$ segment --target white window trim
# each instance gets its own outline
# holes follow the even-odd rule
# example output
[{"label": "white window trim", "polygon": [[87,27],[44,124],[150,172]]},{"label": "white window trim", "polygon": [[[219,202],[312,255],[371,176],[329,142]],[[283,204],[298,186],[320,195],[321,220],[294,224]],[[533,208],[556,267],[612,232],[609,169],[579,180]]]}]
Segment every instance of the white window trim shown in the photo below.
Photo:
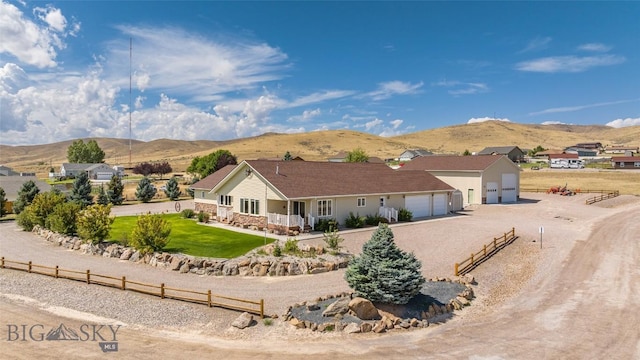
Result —
[{"label": "white window trim", "polygon": [[[320,199],[322,200],[317,200],[317,209],[318,217],[333,217],[333,200],[331,199]],[[321,205],[324,204],[324,206]]]},{"label": "white window trim", "polygon": [[230,195],[226,195],[220,194],[219,197],[218,201],[219,205],[230,206],[234,203],[232,203],[232,198]]},{"label": "white window trim", "polygon": [[259,200],[257,199],[241,198],[240,201],[240,210],[239,212],[243,214],[255,215],[259,215]]},{"label": "white window trim", "polygon": [[366,207],[366,198],[364,197],[358,197],[357,200],[357,207]]}]

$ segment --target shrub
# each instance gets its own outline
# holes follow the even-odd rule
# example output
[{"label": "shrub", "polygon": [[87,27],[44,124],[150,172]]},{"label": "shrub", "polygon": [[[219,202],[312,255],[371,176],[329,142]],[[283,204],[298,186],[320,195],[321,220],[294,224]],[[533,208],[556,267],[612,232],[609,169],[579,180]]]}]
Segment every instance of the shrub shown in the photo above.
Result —
[{"label": "shrub", "polygon": [[277,241],[276,242],[274,247],[273,254],[274,256],[278,257],[282,256],[282,249]]},{"label": "shrub", "polygon": [[343,238],[339,236],[337,228],[336,230],[330,231],[325,231],[323,235],[323,239],[329,249],[336,251],[340,249],[341,247],[340,243],[341,244],[344,240]]},{"label": "shrub", "polygon": [[77,221],[77,231],[78,235],[81,239],[89,241],[96,244],[108,237],[111,229],[111,226],[115,218],[110,216],[111,205],[102,205],[96,204],[87,207],[78,214]]},{"label": "shrub", "polygon": [[6,213],[5,209],[6,199],[6,194],[4,189],[0,187],[0,217],[3,217]]},{"label": "shrub", "polygon": [[357,294],[373,302],[379,302],[393,304],[405,304],[420,292],[425,280],[421,273],[421,262],[411,253],[407,253],[398,248],[393,239],[393,233],[387,224],[380,224],[377,229],[372,235],[371,239],[363,245],[361,255],[353,258],[350,262],[345,273],[345,279],[349,285]]},{"label": "shrub", "polygon": [[46,227],[46,220],[49,215],[53,213],[54,210],[57,205],[62,204],[66,202],[66,198],[63,194],[54,192],[53,190],[48,192],[40,193],[34,198],[32,203],[28,206],[33,216],[32,218],[34,225],[37,224],[41,226]]},{"label": "shrub", "polygon": [[192,209],[185,209],[181,211],[181,213],[182,217],[188,219],[193,218],[195,215],[195,211]]},{"label": "shrub", "polygon": [[319,219],[315,226],[315,230],[324,232],[329,231],[331,231],[338,228],[339,224],[335,219],[331,219],[324,218],[320,219]]},{"label": "shrub", "polygon": [[378,226],[380,222],[381,223],[387,223],[388,221],[387,219],[377,214],[375,215],[367,215],[365,218],[365,222],[367,225],[374,226]]},{"label": "shrub", "polygon": [[287,239],[287,240],[284,245],[283,252],[286,254],[295,255],[301,252],[298,246],[298,240],[294,239]]},{"label": "shrub", "polygon": [[51,230],[58,233],[68,235],[74,235],[77,231],[77,217],[82,208],[80,204],[73,202],[68,202],[66,203],[58,204],[47,218],[45,222],[46,227]]},{"label": "shrub", "polygon": [[273,320],[270,318],[265,318],[263,321],[264,325],[267,326],[271,326],[273,324]]},{"label": "shrub", "polygon": [[148,214],[139,216],[136,224],[130,236],[130,244],[139,251],[144,254],[162,250],[168,243],[171,230],[171,225],[159,214]]},{"label": "shrub", "polygon": [[16,220],[17,224],[25,231],[32,231],[34,226],[36,225],[35,221],[34,220],[34,215],[30,208],[28,207],[21,212],[17,215]]},{"label": "shrub", "polygon": [[351,211],[348,216],[345,220],[345,226],[349,228],[360,228],[364,227],[366,218],[364,217],[359,216],[359,214],[354,215]]},{"label": "shrub", "polygon": [[198,222],[205,223],[209,222],[210,218],[210,214],[206,212],[200,211],[198,214]]},{"label": "shrub", "polygon": [[401,208],[398,213],[398,221],[408,221],[406,222],[412,221],[413,215],[411,211],[405,208]]},{"label": "shrub", "polygon": [[107,195],[110,203],[117,205],[121,205],[124,200],[123,194],[124,190],[124,186],[119,175],[113,175],[108,185]]}]

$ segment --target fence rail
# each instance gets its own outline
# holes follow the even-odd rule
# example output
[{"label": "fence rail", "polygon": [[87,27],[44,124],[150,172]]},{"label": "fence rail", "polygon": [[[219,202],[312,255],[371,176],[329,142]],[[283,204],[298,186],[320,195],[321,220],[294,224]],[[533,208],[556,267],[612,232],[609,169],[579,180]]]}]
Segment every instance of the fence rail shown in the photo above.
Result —
[{"label": "fence rail", "polygon": [[[577,193],[595,193],[606,194],[614,192],[614,190],[607,190],[587,189],[569,189]],[[551,187],[546,187],[548,188],[521,188],[520,191],[523,192],[533,192],[537,193],[541,192],[545,193],[548,192]]]},{"label": "fence rail", "polygon": [[612,198],[619,196],[619,192],[620,191],[616,190],[603,195],[597,196],[590,198],[585,201],[587,205],[590,205],[597,202]]},{"label": "fence rail", "polygon": [[[10,269],[54,277],[67,279],[126,290],[160,297],[162,299],[166,298],[195,303],[207,305],[209,307],[219,307],[232,310],[243,311],[259,315],[261,319],[264,318],[264,299],[256,301],[214,294],[209,290],[205,292],[169,287],[163,283],[159,285],[150,284],[136,281],[128,280],[125,276],[117,277],[92,273],[90,270],[82,271],[63,269],[58,266],[52,267],[35,264],[32,261],[26,262],[13,261],[0,257],[0,269]],[[187,295],[196,295],[199,297],[191,297]]]},{"label": "fence rail", "polygon": [[508,232],[499,237],[494,237],[492,242],[483,246],[483,249],[476,253],[472,253],[469,258],[464,259],[459,263],[455,263],[454,270],[455,277],[456,276],[464,275],[474,269],[480,264],[514,241],[517,237],[515,234],[515,228],[513,228]]}]

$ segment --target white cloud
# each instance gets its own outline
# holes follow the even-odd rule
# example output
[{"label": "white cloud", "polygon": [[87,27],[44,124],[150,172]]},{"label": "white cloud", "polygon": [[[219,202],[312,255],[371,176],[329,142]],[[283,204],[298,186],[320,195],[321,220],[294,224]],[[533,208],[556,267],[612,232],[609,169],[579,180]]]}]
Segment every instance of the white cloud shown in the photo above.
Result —
[{"label": "white cloud", "polygon": [[24,16],[23,12],[15,6],[4,2],[0,2],[0,45],[0,54],[10,54],[22,63],[40,68],[55,67],[56,63],[57,51],[66,47],[65,43],[60,39],[67,34],[61,32],[66,28],[66,20],[62,21],[63,17],[60,11],[52,7],[43,15],[39,15],[41,20],[50,22],[44,25],[38,24]]},{"label": "white cloud", "polygon": [[558,121],[544,121],[546,122],[542,122],[541,125],[573,125],[571,124],[570,124]]},{"label": "white cloud", "polygon": [[288,121],[293,122],[305,122],[309,121],[314,118],[321,115],[321,110],[318,108],[311,110],[304,110],[302,114],[300,115],[295,116],[291,116],[288,120]]},{"label": "white cloud", "polygon": [[599,52],[606,52],[610,51],[613,47],[600,43],[589,43],[578,46],[578,50],[584,51]]},{"label": "white cloud", "polygon": [[332,100],[347,97],[355,94],[355,91],[345,90],[328,90],[314,93],[306,96],[300,97],[290,102],[284,106],[288,108],[298,107],[323,102],[328,100]]},{"label": "white cloud", "polygon": [[370,131],[374,128],[379,126],[383,124],[385,122],[382,120],[377,118],[364,124],[366,131]]},{"label": "white cloud", "polygon": [[515,68],[521,71],[536,72],[551,73],[566,72],[573,73],[586,71],[594,67],[603,66],[609,66],[619,64],[626,61],[626,57],[615,55],[598,55],[585,57],[571,56],[561,56],[541,58],[522,62],[516,64]]},{"label": "white cloud", "polygon": [[34,8],[33,12],[35,16],[48,25],[51,30],[61,33],[65,31],[67,25],[67,21],[61,10],[53,7],[52,5],[47,5],[47,7],[45,8],[38,7]]},{"label": "white cloud", "polygon": [[511,122],[509,119],[505,118],[499,118],[487,117],[484,117],[480,118],[472,118],[467,121],[467,124],[478,123],[488,121],[496,121]]},{"label": "white cloud", "polygon": [[529,113],[529,115],[538,115],[551,113],[568,112],[580,111],[580,110],[597,107],[607,106],[620,104],[639,101],[640,99],[633,99],[629,100],[621,100],[617,101],[605,102],[590,104],[574,106],[559,107],[555,108],[551,108],[540,111]]},{"label": "white cloud", "polygon": [[619,128],[631,126],[640,126],[640,117],[638,118],[633,118],[617,119],[607,123],[606,126],[614,127],[615,128]]},{"label": "white cloud", "polygon": [[407,95],[416,94],[420,92],[420,88],[423,86],[423,82],[413,84],[409,82],[395,81],[390,81],[378,84],[378,89],[368,93],[364,95],[370,97],[375,101],[384,100],[396,95]]},{"label": "white cloud", "polygon": [[453,89],[448,90],[448,93],[454,96],[465,95],[470,95],[474,94],[485,93],[489,91],[489,87],[483,83],[476,83],[466,82],[447,80],[443,80],[432,84],[432,86],[446,87]]},{"label": "white cloud", "polygon": [[526,47],[518,52],[518,53],[522,53],[534,51],[543,50],[547,48],[552,39],[551,37],[537,37],[531,40],[530,40]]},{"label": "white cloud", "polygon": [[403,121],[404,120],[398,119],[390,121],[390,125],[391,124],[393,129],[397,129],[398,128],[402,125]]}]

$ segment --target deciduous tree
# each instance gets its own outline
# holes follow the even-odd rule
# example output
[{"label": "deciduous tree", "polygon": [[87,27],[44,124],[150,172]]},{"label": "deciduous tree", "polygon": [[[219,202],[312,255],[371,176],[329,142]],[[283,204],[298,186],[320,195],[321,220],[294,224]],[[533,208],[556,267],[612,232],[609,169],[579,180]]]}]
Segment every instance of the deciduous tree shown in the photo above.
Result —
[{"label": "deciduous tree", "polygon": [[351,162],[349,163],[360,162],[368,162],[369,158],[369,157],[362,148],[357,148],[347,153],[347,155],[345,158],[345,162]]},{"label": "deciduous tree", "polygon": [[187,169],[187,172],[199,175],[202,179],[227,165],[233,165],[237,164],[237,158],[227,150],[220,149],[203,157],[195,157]]},{"label": "deciduous tree", "polygon": [[83,140],[76,140],[68,147],[67,152],[67,158],[70,163],[101,163],[104,161],[105,153],[99,146],[95,140],[90,140],[85,144]]}]

